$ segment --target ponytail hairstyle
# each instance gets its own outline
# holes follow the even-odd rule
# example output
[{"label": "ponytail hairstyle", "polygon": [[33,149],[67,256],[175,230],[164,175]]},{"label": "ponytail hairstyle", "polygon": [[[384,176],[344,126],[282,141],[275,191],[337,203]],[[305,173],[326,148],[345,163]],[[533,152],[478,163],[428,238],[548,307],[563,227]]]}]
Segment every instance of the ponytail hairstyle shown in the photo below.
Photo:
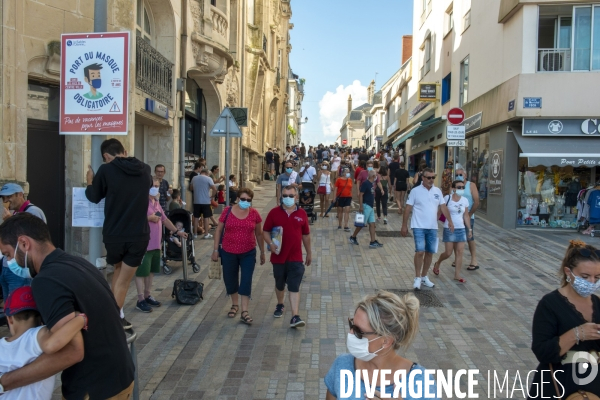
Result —
[{"label": "ponytail hairstyle", "polygon": [[[579,263],[587,261],[593,261],[600,262],[600,251],[594,247],[580,240],[571,240],[567,249],[558,274],[561,279],[561,287],[567,286],[567,275],[564,268],[568,268],[572,271],[577,267]],[[589,253],[587,256],[581,253]]]},{"label": "ponytail hairstyle", "polygon": [[396,350],[402,347],[404,349],[408,348],[413,341],[419,329],[419,312],[420,304],[418,299],[412,294],[406,294],[402,298],[395,294],[387,291],[380,291],[376,294],[367,296],[357,304],[356,310],[360,309],[366,312],[370,324],[373,329],[378,335],[393,338],[394,342],[393,347]]}]

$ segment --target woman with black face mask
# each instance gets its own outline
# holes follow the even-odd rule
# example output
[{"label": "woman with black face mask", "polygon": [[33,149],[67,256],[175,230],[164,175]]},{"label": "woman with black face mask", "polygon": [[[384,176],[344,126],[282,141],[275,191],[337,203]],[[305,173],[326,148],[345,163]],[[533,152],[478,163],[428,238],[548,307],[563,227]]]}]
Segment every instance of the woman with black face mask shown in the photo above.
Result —
[{"label": "woman with black face mask", "polygon": [[[559,271],[561,282],[560,288],[544,296],[539,302],[534,314],[532,330],[532,350],[540,362],[529,391],[529,398],[553,397],[566,399],[575,392],[582,391],[600,396],[600,380],[597,376],[598,372],[597,362],[600,350],[600,299],[595,293],[600,286],[600,250],[579,240],[571,240]],[[588,365],[593,368],[585,368],[584,363]]]}]

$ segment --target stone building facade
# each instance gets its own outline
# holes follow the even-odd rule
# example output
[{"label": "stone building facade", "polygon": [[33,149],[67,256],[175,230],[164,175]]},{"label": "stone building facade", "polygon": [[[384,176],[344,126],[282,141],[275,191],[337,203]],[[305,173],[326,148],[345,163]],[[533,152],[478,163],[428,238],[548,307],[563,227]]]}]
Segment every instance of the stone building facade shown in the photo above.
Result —
[{"label": "stone building facade", "polygon": [[[287,79],[281,77],[289,69],[291,3],[287,0],[108,0],[108,31],[127,31],[131,32],[129,135],[119,137],[130,154],[151,165],[164,164],[167,172],[165,178],[176,188],[181,186],[180,161],[180,131],[185,135],[185,169],[189,174],[196,159],[206,157],[208,166],[219,165],[224,174],[225,139],[210,137],[210,131],[224,107],[248,107],[248,127],[243,129],[243,139],[232,139],[230,171],[252,185],[260,182],[263,154],[268,146],[282,146],[285,140]],[[55,243],[71,253],[87,255],[87,229],[71,227],[71,188],[84,186],[86,168],[90,163],[91,136],[59,136],[60,35],[64,33],[93,32],[94,0],[6,0],[1,3],[1,106],[2,146],[0,150],[0,183],[17,182],[22,185],[32,201],[44,209]],[[168,108],[168,118],[148,111],[148,99]]]}]

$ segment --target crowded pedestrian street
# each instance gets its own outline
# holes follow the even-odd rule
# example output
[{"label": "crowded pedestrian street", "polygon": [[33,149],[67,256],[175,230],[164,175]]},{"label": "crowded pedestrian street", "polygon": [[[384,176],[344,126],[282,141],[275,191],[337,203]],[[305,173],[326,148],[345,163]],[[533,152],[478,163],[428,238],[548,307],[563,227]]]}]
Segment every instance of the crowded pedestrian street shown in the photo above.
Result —
[{"label": "crowded pedestrian street", "polygon": [[[300,314],[306,321],[305,328],[291,329],[286,318],[273,319],[275,300],[272,269],[269,263],[255,268],[250,309],[254,322],[251,327],[228,317],[229,303],[222,280],[212,280],[207,277],[212,241],[195,240],[196,257],[202,268],[198,274],[189,273],[191,278],[204,283],[204,300],[194,306],[179,306],[171,296],[174,280],[182,277],[181,263],[173,263],[172,275],[155,276],[153,296],[164,304],[149,314],[135,311],[136,298],[132,283],[124,309],[136,332],[138,379],[140,399],[324,399],[326,390],[323,379],[335,358],[346,352],[347,318],[353,315],[355,304],[364,296],[384,289],[400,294],[404,292],[416,293],[421,302],[420,329],[413,345],[401,355],[430,369],[479,369],[481,376],[475,392],[482,398],[506,398],[506,392],[488,393],[487,371],[495,371],[500,378],[509,370],[511,389],[515,373],[520,372],[524,386],[527,372],[536,368],[537,361],[530,348],[533,312],[540,298],[558,286],[557,272],[567,244],[578,233],[508,231],[479,219],[476,228],[480,270],[463,272],[467,283],[453,281],[450,259],[441,265],[439,277],[429,274],[436,288],[412,292],[414,240],[400,237],[401,216],[390,212],[388,225],[377,223],[377,233],[384,247],[370,250],[365,238],[358,247],[348,243],[348,234],[338,231],[335,213],[324,219],[319,218],[311,227],[313,262],[306,270],[301,288]],[[256,190],[253,205],[264,218],[275,203],[273,182],[266,182]],[[0,335],[7,335],[7,329],[0,327]],[[55,398],[60,399],[58,385]],[[470,259],[467,251],[465,263]]]}]

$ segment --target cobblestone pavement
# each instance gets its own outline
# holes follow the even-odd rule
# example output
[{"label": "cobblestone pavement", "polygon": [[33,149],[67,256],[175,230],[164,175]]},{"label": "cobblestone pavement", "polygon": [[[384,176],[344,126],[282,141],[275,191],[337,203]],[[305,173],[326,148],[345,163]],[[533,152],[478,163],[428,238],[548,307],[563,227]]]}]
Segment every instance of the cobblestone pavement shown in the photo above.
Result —
[{"label": "cobblestone pavement", "polygon": [[[413,262],[414,247],[412,238],[382,237],[383,249],[369,249],[366,229],[358,235],[360,246],[350,246],[347,233],[337,230],[337,220],[334,213],[330,218],[318,220],[312,227],[313,265],[307,268],[301,291],[301,316],[308,322],[305,328],[289,329],[290,314],[287,297],[285,318],[273,319],[272,314],[276,304],[271,264],[256,267],[250,311],[255,324],[248,326],[226,316],[231,303],[225,294],[223,282],[207,279],[207,266],[212,243],[196,240],[196,255],[202,267],[200,273],[189,276],[204,283],[204,301],[192,307],[177,305],[171,298],[172,282],[181,276],[181,268],[175,267],[172,275],[155,277],[154,296],[164,304],[147,315],[135,310],[135,286],[131,286],[126,305],[126,316],[133,324],[137,334],[140,392],[140,399],[324,399],[326,390],[322,380],[336,356],[346,352],[347,317],[353,314],[355,302],[378,289],[411,289],[414,275]],[[557,272],[567,241],[578,234],[538,232],[505,231],[478,218],[475,229],[480,268],[477,272],[463,271],[467,284],[455,283],[450,259],[443,264],[439,276],[429,274],[436,287],[430,290],[442,303],[442,307],[422,307],[419,334],[413,346],[403,355],[431,369],[454,369],[478,368],[481,373],[476,393],[482,398],[504,398],[505,394],[488,393],[487,370],[494,370],[503,375],[507,369],[512,379],[519,369],[525,386],[526,372],[537,367],[537,362],[530,348],[532,315],[539,299],[558,285]],[[274,186],[271,181],[256,189],[254,204],[264,217],[274,203]],[[378,222],[377,232],[399,232],[401,223],[400,216],[394,211],[389,217],[389,225]],[[471,261],[467,251],[465,266]]]}]

